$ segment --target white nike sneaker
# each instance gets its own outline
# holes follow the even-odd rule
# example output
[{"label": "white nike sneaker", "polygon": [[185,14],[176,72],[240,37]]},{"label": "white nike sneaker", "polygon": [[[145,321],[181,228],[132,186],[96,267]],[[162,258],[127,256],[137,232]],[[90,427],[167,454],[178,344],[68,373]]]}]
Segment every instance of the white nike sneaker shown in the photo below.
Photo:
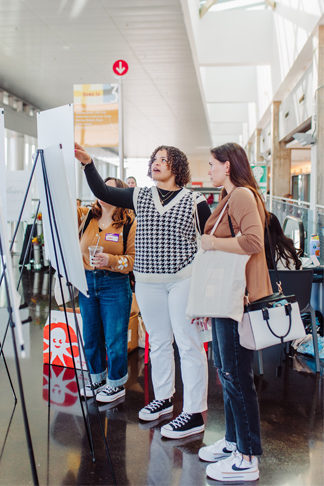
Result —
[{"label": "white nike sneaker", "polygon": [[251,461],[246,461],[240,452],[236,451],[228,458],[220,461],[214,464],[209,464],[206,469],[206,473],[209,478],[220,481],[227,482],[237,482],[256,481],[259,477],[258,458],[254,457]]},{"label": "white nike sneaker", "polygon": [[201,460],[209,462],[215,462],[224,459],[228,458],[237,448],[236,443],[228,441],[224,438],[211,445],[203,447],[199,449],[198,455]]}]

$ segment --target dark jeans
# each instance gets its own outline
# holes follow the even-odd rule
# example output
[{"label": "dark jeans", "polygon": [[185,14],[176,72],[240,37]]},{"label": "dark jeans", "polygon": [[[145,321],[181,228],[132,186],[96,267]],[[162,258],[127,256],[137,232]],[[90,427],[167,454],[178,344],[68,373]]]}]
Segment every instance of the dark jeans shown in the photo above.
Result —
[{"label": "dark jeans", "polygon": [[108,375],[107,384],[114,386],[120,386],[126,383],[128,377],[127,372],[128,357],[127,353],[128,341],[128,326],[131,308],[132,296],[128,275],[104,270],[85,270],[89,293],[89,299],[79,292],[79,302],[83,325],[83,335],[85,351],[90,370],[91,377],[94,382],[105,380],[107,374],[106,353],[108,358]]},{"label": "dark jeans", "polygon": [[253,374],[253,365],[254,351],[243,348],[239,343],[238,326],[237,322],[228,318],[213,318],[212,323],[214,362],[215,366],[218,370],[219,377],[222,384],[225,410],[226,434],[225,436],[228,441],[236,442],[238,451],[246,455],[262,455],[260,431],[260,425],[259,410],[256,390],[254,385]]}]

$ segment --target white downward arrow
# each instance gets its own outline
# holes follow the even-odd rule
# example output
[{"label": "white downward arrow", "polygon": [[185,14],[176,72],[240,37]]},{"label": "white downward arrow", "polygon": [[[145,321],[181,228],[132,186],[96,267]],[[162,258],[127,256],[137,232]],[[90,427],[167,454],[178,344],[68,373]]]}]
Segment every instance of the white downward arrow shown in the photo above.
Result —
[{"label": "white downward arrow", "polygon": [[122,66],[122,62],[120,61],[119,63],[119,67],[116,67],[116,69],[119,73],[120,75],[125,69],[126,68]]}]

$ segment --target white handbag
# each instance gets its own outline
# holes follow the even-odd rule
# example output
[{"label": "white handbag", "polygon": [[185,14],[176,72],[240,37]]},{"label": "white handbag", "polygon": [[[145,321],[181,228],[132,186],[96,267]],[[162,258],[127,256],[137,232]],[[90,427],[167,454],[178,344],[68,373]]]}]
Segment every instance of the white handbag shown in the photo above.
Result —
[{"label": "white handbag", "polygon": [[305,337],[305,329],[300,314],[299,306],[294,295],[288,296],[278,293],[247,305],[242,320],[238,325],[240,344],[247,349],[258,350],[282,343]]},{"label": "white handbag", "polygon": [[[244,298],[246,285],[245,268],[250,256],[220,251],[205,251],[200,249],[196,255],[193,264],[190,290],[186,314],[188,318],[207,317],[222,317],[231,318],[237,321],[241,321],[243,315],[244,305]],[[228,204],[228,201],[224,207],[210,234],[214,233],[221,219]]]},{"label": "white handbag", "polygon": [[270,250],[272,261],[276,276],[276,281],[279,292],[273,294],[246,305],[242,321],[238,325],[238,329],[240,344],[247,349],[258,350],[278,344],[305,337],[305,329],[301,318],[299,306],[294,295],[289,296],[285,296],[282,291],[276,264],[274,250],[266,217],[266,223]]}]

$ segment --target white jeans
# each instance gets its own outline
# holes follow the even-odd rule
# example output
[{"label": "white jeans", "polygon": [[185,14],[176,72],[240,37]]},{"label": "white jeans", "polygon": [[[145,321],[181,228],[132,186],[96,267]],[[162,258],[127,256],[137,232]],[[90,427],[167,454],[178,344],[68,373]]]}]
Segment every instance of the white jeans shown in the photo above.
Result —
[{"label": "white jeans", "polygon": [[202,345],[195,325],[192,325],[190,320],[186,318],[186,311],[191,277],[183,280],[169,283],[148,283],[136,282],[136,297],[149,337],[151,348],[152,380],[156,399],[166,399],[172,397],[175,391],[175,370],[173,344],[174,335],[179,351],[181,364],[181,372],[184,388],[183,411],[189,413],[198,413],[207,409],[207,391],[208,375],[206,354]]}]

